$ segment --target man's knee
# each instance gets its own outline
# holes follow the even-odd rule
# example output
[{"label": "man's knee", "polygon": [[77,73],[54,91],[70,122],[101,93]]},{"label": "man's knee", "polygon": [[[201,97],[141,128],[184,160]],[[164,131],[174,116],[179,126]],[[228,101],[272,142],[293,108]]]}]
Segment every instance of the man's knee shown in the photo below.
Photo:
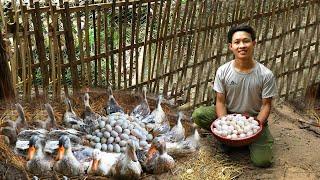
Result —
[{"label": "man's knee", "polygon": [[270,167],[272,164],[272,158],[264,158],[266,159],[261,158],[259,159],[251,159],[252,162],[254,166],[259,167]]}]

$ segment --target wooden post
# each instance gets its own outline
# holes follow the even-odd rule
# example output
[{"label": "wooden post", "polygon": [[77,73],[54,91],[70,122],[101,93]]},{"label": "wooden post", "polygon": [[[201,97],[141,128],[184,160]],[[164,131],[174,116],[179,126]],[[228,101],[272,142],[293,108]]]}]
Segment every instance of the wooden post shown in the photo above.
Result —
[{"label": "wooden post", "polygon": [[3,100],[10,100],[15,98],[14,89],[13,87],[11,74],[8,63],[8,56],[6,51],[6,47],[2,32],[1,28],[0,30],[0,101]]}]

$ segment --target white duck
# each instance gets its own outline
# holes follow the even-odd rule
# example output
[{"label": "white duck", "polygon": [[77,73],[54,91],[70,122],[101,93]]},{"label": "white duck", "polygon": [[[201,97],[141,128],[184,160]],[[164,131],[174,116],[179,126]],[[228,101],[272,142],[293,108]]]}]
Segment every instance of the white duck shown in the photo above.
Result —
[{"label": "white duck", "polygon": [[173,143],[167,142],[167,150],[169,154],[175,156],[175,157],[189,155],[187,154],[193,153],[199,149],[200,145],[200,136],[197,130],[195,125],[192,126],[194,126],[193,130],[193,134],[187,137],[185,140]]},{"label": "white duck", "polygon": [[185,129],[182,124],[181,122],[182,116],[183,118],[183,114],[184,113],[180,112],[178,114],[177,124],[166,134],[164,136],[166,140],[166,141],[173,142],[178,142],[184,140],[185,136]]},{"label": "white duck", "polygon": [[85,166],[79,162],[73,154],[72,150],[72,146],[70,140],[71,139],[67,136],[64,135],[59,138],[59,146],[58,153],[56,159],[57,161],[54,166],[54,170],[64,175],[73,176],[77,176],[85,173]]},{"label": "white duck", "polygon": [[110,153],[102,152],[98,149],[94,149],[92,155],[92,160],[88,169],[88,174],[104,176],[110,176],[112,167],[117,163],[121,155],[120,153]]},{"label": "white duck", "polygon": [[142,171],[142,168],[140,163],[138,160],[135,150],[136,150],[136,146],[133,141],[128,141],[126,148],[126,153],[121,156],[119,162],[116,164],[114,169],[113,170],[113,174],[116,178],[125,179],[139,179],[141,175]]},{"label": "white duck", "polygon": [[150,109],[147,99],[146,94],[147,90],[146,87],[143,87],[142,92],[143,97],[140,104],[136,106],[132,112],[131,111],[131,116],[133,116],[137,118],[138,119],[142,119],[146,117],[150,114]]},{"label": "white duck", "polygon": [[159,95],[157,101],[157,105],[156,109],[153,110],[152,113],[142,120],[143,123],[146,123],[146,127],[152,127],[153,131],[153,135],[156,136],[161,135],[167,133],[170,129],[170,125],[168,120],[161,106],[162,99],[163,99],[162,95]]},{"label": "white duck", "polygon": [[111,86],[108,87],[108,92],[109,96],[107,104],[105,108],[104,108],[107,115],[118,112],[123,113],[124,113],[123,109],[114,98]]},{"label": "white duck", "polygon": [[28,171],[32,173],[32,174],[43,175],[47,175],[48,173],[52,171],[53,163],[53,159],[51,159],[44,154],[43,150],[43,146],[44,140],[39,137],[40,136],[34,135],[30,138],[29,143],[28,152],[27,161],[28,159],[26,166]]},{"label": "white duck", "polygon": [[163,138],[159,138],[154,144],[158,152],[152,153],[154,154],[150,157],[152,158],[148,158],[145,164],[146,166],[146,170],[149,172],[156,174],[160,174],[168,171],[174,168],[175,164],[175,162],[173,158],[166,152],[166,143]]}]

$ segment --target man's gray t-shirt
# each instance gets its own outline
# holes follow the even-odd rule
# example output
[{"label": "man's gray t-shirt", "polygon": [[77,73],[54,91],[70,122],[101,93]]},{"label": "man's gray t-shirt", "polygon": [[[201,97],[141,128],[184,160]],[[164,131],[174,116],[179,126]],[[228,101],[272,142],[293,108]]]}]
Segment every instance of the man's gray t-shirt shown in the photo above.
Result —
[{"label": "man's gray t-shirt", "polygon": [[226,104],[228,112],[237,113],[244,113],[244,112],[255,115],[259,115],[258,114],[262,105],[262,98],[267,98],[276,96],[276,83],[275,78],[271,70],[270,70],[259,62],[256,62],[255,66],[250,73],[244,73],[236,71],[234,67],[234,60],[230,61],[220,67],[219,67],[216,73],[213,89],[217,92],[225,94],[226,100]]}]

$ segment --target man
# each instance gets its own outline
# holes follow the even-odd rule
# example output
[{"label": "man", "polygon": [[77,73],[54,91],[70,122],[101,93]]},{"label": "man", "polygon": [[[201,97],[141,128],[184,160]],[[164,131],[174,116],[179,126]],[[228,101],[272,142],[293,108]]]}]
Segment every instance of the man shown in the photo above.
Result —
[{"label": "man", "polygon": [[254,29],[247,25],[239,25],[231,28],[228,33],[228,43],[229,49],[233,52],[235,59],[219,67],[216,73],[215,79],[213,87],[216,93],[216,102],[215,109],[211,107],[201,107],[195,110],[192,116],[196,124],[206,129],[210,129],[212,121],[227,114],[236,113],[245,113],[255,117],[264,125],[262,134],[258,140],[249,146],[251,159],[254,165],[262,167],[270,166],[272,162],[272,152],[273,138],[270,133],[267,122],[268,117],[270,113],[272,99],[276,94],[276,89],[275,78],[272,72],[253,58],[255,43],[256,45]]}]

